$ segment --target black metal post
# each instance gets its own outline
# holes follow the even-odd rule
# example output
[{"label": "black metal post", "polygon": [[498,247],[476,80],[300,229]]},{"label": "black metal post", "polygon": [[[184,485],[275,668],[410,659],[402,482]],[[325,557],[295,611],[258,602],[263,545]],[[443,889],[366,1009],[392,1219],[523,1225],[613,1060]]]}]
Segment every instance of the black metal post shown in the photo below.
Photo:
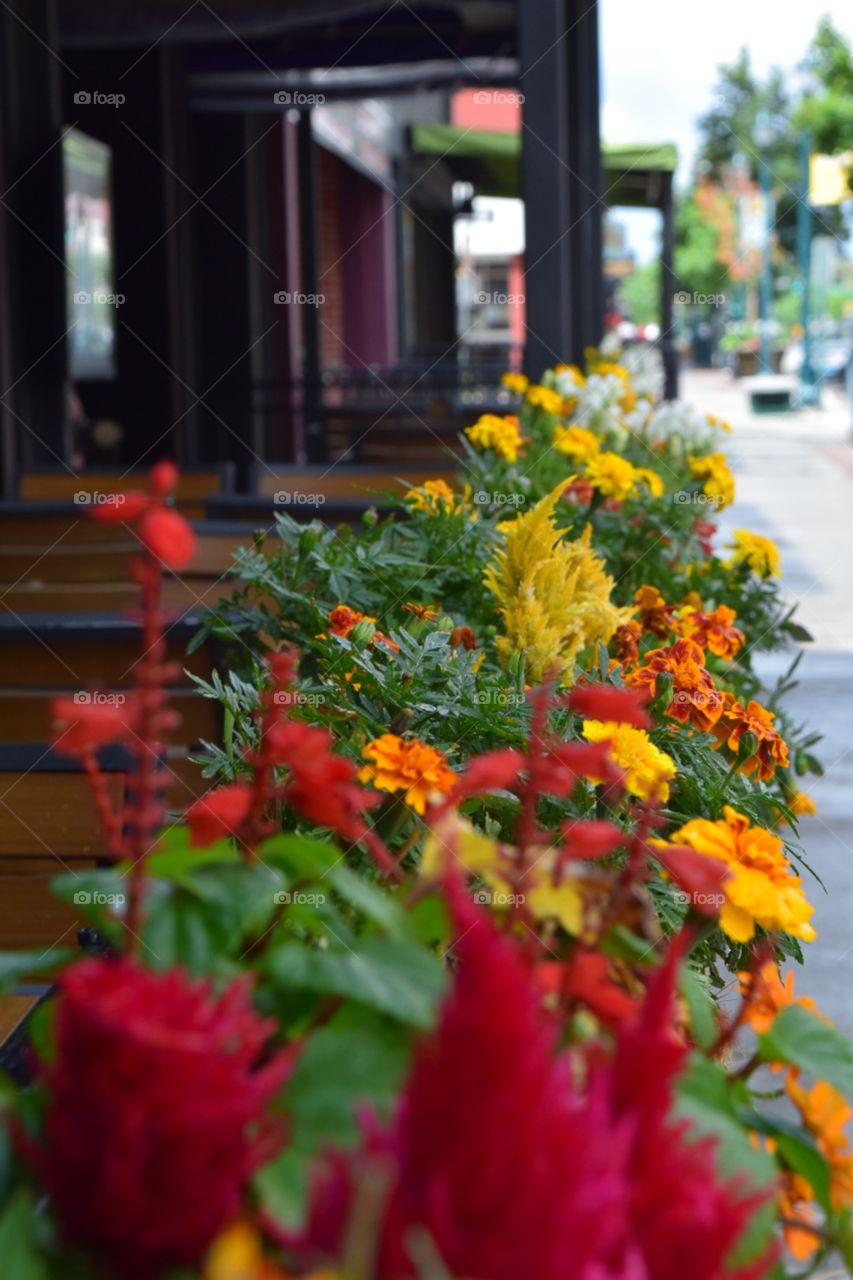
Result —
[{"label": "black metal post", "polygon": [[[297,127],[297,148],[300,263],[299,275],[303,294],[314,295],[318,294],[317,213],[315,155],[310,110],[301,112]],[[300,309],[303,346],[302,380],[303,388],[304,435],[307,460],[313,464],[326,461],[326,446],[322,409],[320,343],[320,325],[318,307],[305,306]]]},{"label": "black metal post", "polygon": [[525,258],[526,330],[525,367],[530,378],[538,379],[545,368],[570,358],[572,346],[570,296],[572,284],[568,238],[570,223],[567,60],[564,45],[566,0],[539,0],[518,5],[519,89],[523,93],[521,177],[525,212]]},{"label": "black metal post", "polygon": [[61,91],[56,8],[52,0],[13,0],[0,8],[0,305],[0,422],[2,426],[2,493],[8,497],[16,491],[15,468],[25,464],[54,467],[68,461],[65,396],[67,322],[61,127]]},{"label": "black metal post", "polygon": [[662,220],[661,277],[661,330],[660,347],[664,368],[664,400],[673,400],[678,398],[678,359],[673,327],[673,299],[675,280],[673,264],[674,248],[673,187],[672,175],[668,173],[663,176],[663,186],[661,204]]},{"label": "black metal post", "polygon": [[598,27],[598,6],[583,0],[568,0],[565,54],[568,61],[568,149],[571,231],[568,237],[572,283],[569,299],[571,310],[571,358],[579,363],[587,346],[597,346],[602,339],[604,322],[604,299],[602,217],[604,211],[599,115],[600,89]]}]

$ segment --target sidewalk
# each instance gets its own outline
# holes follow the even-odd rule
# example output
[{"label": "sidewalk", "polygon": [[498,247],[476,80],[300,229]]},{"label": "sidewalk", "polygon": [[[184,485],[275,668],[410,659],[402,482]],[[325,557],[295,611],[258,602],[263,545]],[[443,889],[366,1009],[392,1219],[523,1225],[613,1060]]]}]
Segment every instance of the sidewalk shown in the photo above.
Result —
[{"label": "sidewalk", "polygon": [[[806,875],[807,892],[816,906],[814,921],[820,937],[806,949],[805,971],[797,976],[797,991],[811,995],[842,1030],[853,1037],[853,446],[849,443],[851,411],[843,397],[833,391],[824,394],[825,407],[781,415],[752,415],[743,387],[718,371],[694,371],[683,376],[681,397],[733,423],[728,450],[737,481],[737,501],[721,518],[721,543],[735,526],[770,535],[778,544],[782,555],[784,597],[801,603],[795,616],[814,636],[798,669],[799,684],[785,702],[796,719],[825,736],[816,750],[826,769],[824,778],[806,778],[803,785],[816,800],[818,816],[802,820],[800,831],[808,860],[826,885],[826,893]],[[793,653],[762,655],[756,665],[763,678],[772,683],[790,662]]]}]

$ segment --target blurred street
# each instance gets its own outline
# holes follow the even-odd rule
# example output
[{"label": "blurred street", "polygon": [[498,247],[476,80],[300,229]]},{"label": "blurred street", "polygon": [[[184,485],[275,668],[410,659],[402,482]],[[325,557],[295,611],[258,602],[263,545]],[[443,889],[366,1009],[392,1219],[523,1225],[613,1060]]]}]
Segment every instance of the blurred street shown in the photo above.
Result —
[{"label": "blurred street", "polygon": [[[784,597],[801,603],[795,616],[814,636],[799,667],[799,686],[785,699],[794,716],[825,735],[816,752],[827,769],[824,778],[804,778],[803,786],[815,799],[819,814],[802,820],[801,833],[808,858],[823,879],[827,892],[806,878],[808,895],[816,905],[815,924],[820,937],[807,949],[806,973],[797,976],[797,990],[814,997],[826,1013],[849,1035],[853,1032],[853,832],[850,798],[853,793],[853,744],[849,738],[853,706],[853,446],[850,442],[851,407],[835,388],[823,391],[823,408],[778,415],[752,415],[743,385],[716,371],[697,371],[683,375],[682,397],[729,420],[734,427],[729,450],[737,481],[737,502],[722,518],[722,543],[733,526],[772,536],[781,549]],[[790,662],[791,654],[761,655],[759,669],[771,685]]]}]

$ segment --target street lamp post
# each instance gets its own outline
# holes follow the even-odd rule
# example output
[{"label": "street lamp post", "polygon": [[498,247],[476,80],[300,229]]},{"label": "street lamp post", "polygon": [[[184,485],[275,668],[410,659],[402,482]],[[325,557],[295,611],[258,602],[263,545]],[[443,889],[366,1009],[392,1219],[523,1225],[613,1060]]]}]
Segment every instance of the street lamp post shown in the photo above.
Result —
[{"label": "street lamp post", "polygon": [[771,240],[773,221],[771,178],[771,170],[766,157],[766,152],[772,142],[774,134],[771,120],[765,112],[760,112],[755,121],[754,138],[759,148],[759,177],[764,207],[764,229],[762,266],[759,289],[760,360],[765,373],[773,373],[773,354],[771,330],[772,288]]},{"label": "street lamp post", "polygon": [[812,139],[809,131],[804,130],[800,137],[799,154],[799,198],[797,208],[797,255],[800,273],[801,291],[802,360],[800,370],[800,383],[799,402],[804,405],[820,405],[820,387],[811,362],[810,305],[810,273],[811,257],[812,213],[809,201],[809,163]]}]

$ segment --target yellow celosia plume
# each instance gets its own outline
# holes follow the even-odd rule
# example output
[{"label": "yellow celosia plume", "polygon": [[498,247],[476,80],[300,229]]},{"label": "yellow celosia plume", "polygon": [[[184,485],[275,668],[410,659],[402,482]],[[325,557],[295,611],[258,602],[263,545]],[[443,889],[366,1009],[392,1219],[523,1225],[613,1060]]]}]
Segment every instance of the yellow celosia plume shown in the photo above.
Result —
[{"label": "yellow celosia plume", "polygon": [[620,624],[630,617],[632,610],[614,607],[609,597],[614,583],[590,544],[591,526],[587,526],[581,538],[566,542],[554,524],[554,509],[568,482],[562,480],[552,492],[524,515],[517,518],[506,531],[505,544],[485,573],[485,584],[495,598],[501,613],[506,634],[495,641],[500,657],[507,662],[517,652],[523,655],[526,679],[532,683],[541,682],[553,667],[562,675],[570,675],[576,656],[589,642],[607,642]]}]

